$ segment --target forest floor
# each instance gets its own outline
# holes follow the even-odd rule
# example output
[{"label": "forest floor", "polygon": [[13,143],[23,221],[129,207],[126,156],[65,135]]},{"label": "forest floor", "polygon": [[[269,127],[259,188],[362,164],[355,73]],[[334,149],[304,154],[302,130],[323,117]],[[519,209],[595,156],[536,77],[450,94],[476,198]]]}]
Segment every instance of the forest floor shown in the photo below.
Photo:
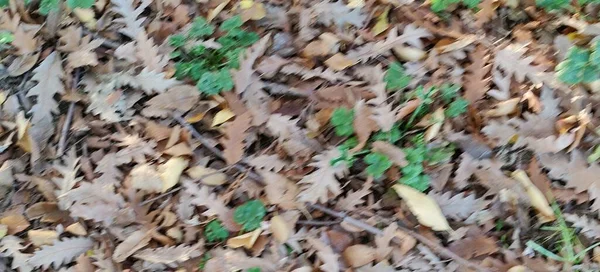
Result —
[{"label": "forest floor", "polygon": [[600,271],[600,165],[600,111],[600,0],[336,0],[0,0],[0,271],[263,271],[327,272],[448,271]]}]

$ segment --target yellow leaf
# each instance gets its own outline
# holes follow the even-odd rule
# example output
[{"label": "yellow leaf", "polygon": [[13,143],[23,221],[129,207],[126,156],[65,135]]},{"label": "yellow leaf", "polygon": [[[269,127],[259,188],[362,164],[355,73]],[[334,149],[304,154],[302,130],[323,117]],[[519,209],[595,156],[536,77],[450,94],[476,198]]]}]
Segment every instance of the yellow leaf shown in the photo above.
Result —
[{"label": "yellow leaf", "polygon": [[0,225],[0,239],[6,236],[6,235],[8,231],[8,227],[5,225]]},{"label": "yellow leaf", "polygon": [[30,241],[37,247],[39,247],[43,245],[52,245],[57,238],[58,238],[58,234],[56,231],[48,230],[29,230],[27,234]]},{"label": "yellow leaf", "polygon": [[336,71],[340,71],[349,67],[355,64],[355,61],[348,59],[345,55],[341,53],[337,53],[325,61],[325,64],[330,68]]},{"label": "yellow leaf", "polygon": [[211,125],[211,127],[214,127],[224,123],[234,117],[236,115],[229,109],[225,109],[220,111],[214,116],[213,121]]},{"label": "yellow leaf", "polygon": [[349,0],[347,6],[347,7],[352,8],[361,8],[365,6],[365,1],[363,0]]},{"label": "yellow leaf", "polygon": [[376,23],[372,29],[372,31],[374,35],[378,35],[387,30],[389,26],[388,20],[389,8],[390,7],[386,8],[382,14],[377,17],[377,19]]},{"label": "yellow leaf", "polygon": [[244,234],[228,239],[227,244],[228,247],[233,248],[245,247],[247,249],[251,249],[254,244],[260,235],[261,231],[261,229],[260,228],[251,232]]},{"label": "yellow leaf", "polygon": [[406,203],[412,213],[416,216],[418,221],[423,225],[431,228],[436,231],[450,231],[452,230],[437,203],[432,198],[408,186],[400,184],[397,184],[392,187],[396,192]]},{"label": "yellow leaf", "polygon": [[532,206],[546,219],[550,220],[554,220],[555,216],[553,211],[543,193],[535,186],[527,175],[524,170],[517,170],[512,173],[513,179],[518,180],[525,189],[529,197]]},{"label": "yellow leaf", "polygon": [[85,236],[87,235],[87,231],[85,229],[81,224],[77,222],[78,223],[74,223],[65,228],[65,232],[66,231],[72,234],[80,236]]},{"label": "yellow leaf", "polygon": [[243,10],[240,14],[243,20],[243,21],[254,20],[259,20],[265,17],[266,15],[266,10],[263,3],[254,3],[248,8]]},{"label": "yellow leaf", "polygon": [[210,22],[223,10],[230,1],[228,0],[220,4],[216,7],[214,9],[210,10],[207,16],[207,21]]},{"label": "yellow leaf", "polygon": [[162,192],[165,192],[177,184],[181,175],[183,171],[188,165],[188,160],[181,157],[173,157],[163,164],[159,166],[160,177],[163,183]]},{"label": "yellow leaf", "polygon": [[517,110],[517,107],[520,101],[520,98],[514,98],[508,100],[499,102],[495,105],[494,109],[489,110],[484,114],[488,117],[497,117],[509,115]]},{"label": "yellow leaf", "polygon": [[28,133],[30,126],[30,124],[29,119],[26,119],[23,111],[22,111],[17,114],[16,118],[17,132],[17,143],[16,143],[20,148],[26,152],[31,153],[32,151],[32,146],[31,139]]},{"label": "yellow leaf", "polygon": [[251,8],[254,4],[254,1],[252,0],[243,0],[241,1],[240,2],[240,8],[243,9],[247,9]]},{"label": "yellow leaf", "polygon": [[207,185],[216,186],[224,184],[227,180],[227,176],[223,173],[211,168],[204,167],[199,165],[187,169],[187,175],[194,179],[199,179],[202,183]]},{"label": "yellow leaf", "polygon": [[291,230],[287,223],[282,216],[276,215],[271,218],[270,223],[270,228],[273,234],[273,235],[278,242],[283,243],[287,241],[291,233]]}]

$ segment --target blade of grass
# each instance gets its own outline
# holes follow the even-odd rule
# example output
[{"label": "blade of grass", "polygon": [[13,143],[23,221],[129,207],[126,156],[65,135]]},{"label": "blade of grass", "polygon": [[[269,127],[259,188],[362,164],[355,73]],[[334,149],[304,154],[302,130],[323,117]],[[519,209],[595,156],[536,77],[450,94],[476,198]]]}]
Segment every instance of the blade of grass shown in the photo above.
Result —
[{"label": "blade of grass", "polygon": [[560,261],[562,262],[566,260],[563,257],[559,256],[533,241],[532,242],[531,240],[526,243],[527,246],[548,258],[558,261]]}]

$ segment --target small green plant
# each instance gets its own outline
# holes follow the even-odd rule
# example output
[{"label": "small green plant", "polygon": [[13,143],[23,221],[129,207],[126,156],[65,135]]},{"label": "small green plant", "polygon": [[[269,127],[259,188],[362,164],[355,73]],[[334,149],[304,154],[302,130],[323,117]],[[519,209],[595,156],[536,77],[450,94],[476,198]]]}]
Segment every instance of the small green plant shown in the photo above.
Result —
[{"label": "small green plant", "polygon": [[8,44],[13,42],[14,38],[14,36],[11,32],[7,31],[0,31],[0,45]]},{"label": "small green plant", "polygon": [[386,90],[401,90],[405,88],[410,84],[411,78],[407,75],[403,66],[398,62],[393,62],[389,65],[383,80],[386,82]]},{"label": "small green plant", "polygon": [[264,205],[261,201],[257,200],[250,200],[236,208],[234,212],[234,221],[242,226],[242,231],[252,231],[260,227],[260,224],[266,214],[266,210]]},{"label": "small green plant", "polygon": [[600,79],[600,43],[595,42],[590,49],[574,46],[570,48],[565,57],[565,59],[556,66],[556,71],[559,79],[564,82],[569,84],[588,83]]},{"label": "small green plant", "polygon": [[557,203],[553,201],[552,206],[556,219],[556,220],[553,226],[545,226],[540,229],[554,232],[554,234],[546,238],[549,240],[558,235],[558,241],[549,248],[547,248],[531,240],[526,243],[527,246],[545,257],[564,263],[564,267],[567,271],[570,266],[581,263],[585,255],[588,252],[600,244],[600,241],[584,249],[583,245],[577,236],[575,229],[568,226]]},{"label": "small green plant", "polygon": [[212,257],[210,253],[207,253],[203,254],[200,261],[198,265],[198,267],[200,271],[204,270],[206,264]]},{"label": "small green plant", "polygon": [[217,220],[213,220],[206,225],[204,233],[206,238],[208,242],[217,242],[222,241],[228,238],[229,234],[229,233],[225,227]]},{"label": "small green plant", "polygon": [[170,58],[176,61],[175,68],[175,76],[179,79],[184,79],[188,78],[194,81],[201,92],[208,95],[214,95],[224,91],[228,91],[235,87],[229,70],[239,68],[239,56],[245,49],[257,41],[259,37],[256,33],[243,30],[242,27],[243,22],[240,16],[235,16],[223,22],[222,22],[218,30],[222,35],[216,40],[218,44],[210,45],[201,41],[213,35],[217,29],[201,17],[197,17],[193,22],[191,27],[187,33],[174,35],[169,38],[169,44],[175,48]]},{"label": "small green plant", "polygon": [[246,271],[249,272],[261,272],[261,271],[260,267],[253,267],[251,268],[250,268]]},{"label": "small green plant", "polygon": [[[38,12],[42,15],[48,15],[51,11],[56,10],[58,10],[60,2],[59,0],[41,0],[39,5]],[[81,8],[85,9],[90,8],[94,5],[95,0],[68,0],[66,1],[67,5],[70,9]]]},{"label": "small green plant", "polygon": [[436,100],[441,100],[447,107],[445,111],[445,116],[452,118],[456,117],[465,112],[468,106],[468,101],[458,95],[461,87],[459,85],[447,84],[443,84],[442,86],[425,88],[422,86],[418,86],[409,98],[416,97],[421,101],[421,104],[414,110],[406,124],[407,128],[411,128],[415,121],[422,117],[426,113],[430,110],[430,106],[433,105]]},{"label": "small green plant", "polygon": [[[571,5],[572,1],[570,0],[536,0],[536,6],[540,7],[547,11],[567,10],[572,11],[577,11],[575,7]],[[589,4],[599,4],[600,0],[578,0],[577,3],[580,7]]]},{"label": "small green plant", "polygon": [[417,134],[412,141],[414,146],[403,149],[408,165],[402,168],[401,167],[402,176],[399,181],[401,183],[420,191],[424,191],[429,188],[430,182],[429,176],[424,173],[424,165],[434,165],[439,164],[450,159],[454,153],[454,147],[450,145],[444,146],[431,147],[427,146],[423,139],[423,134]]},{"label": "small green plant", "polygon": [[369,165],[366,169],[367,174],[371,175],[376,179],[382,176],[392,165],[392,163],[383,153],[374,152],[365,156],[364,161]]},{"label": "small green plant", "polygon": [[471,9],[475,8],[479,5],[480,1],[481,0],[432,0],[431,3],[431,10],[434,12],[438,13],[446,10],[452,5],[462,4],[467,7]]},{"label": "small green plant", "polygon": [[344,136],[351,136],[354,132],[353,124],[354,116],[354,110],[340,107],[335,109],[332,114],[330,120],[331,123],[334,127],[336,135],[341,137]]},{"label": "small green plant", "polygon": [[9,4],[9,0],[0,0],[0,7],[7,7]]}]

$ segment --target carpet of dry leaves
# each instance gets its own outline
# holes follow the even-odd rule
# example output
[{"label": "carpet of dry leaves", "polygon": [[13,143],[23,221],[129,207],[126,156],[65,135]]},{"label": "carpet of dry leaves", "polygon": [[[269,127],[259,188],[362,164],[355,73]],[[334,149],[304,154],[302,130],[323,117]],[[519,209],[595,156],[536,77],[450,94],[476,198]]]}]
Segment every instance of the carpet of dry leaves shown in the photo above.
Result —
[{"label": "carpet of dry leaves", "polygon": [[[582,85],[568,86],[557,80],[554,68],[572,44],[597,38],[597,27],[567,12],[550,14],[536,7],[534,1],[483,0],[474,11],[458,5],[440,15],[432,12],[427,1],[387,0],[97,0],[91,9],[70,11],[66,6],[43,17],[32,3],[12,0],[0,13],[0,30],[12,33],[15,39],[0,48],[0,103],[0,271],[329,271],[599,271],[600,249],[591,247],[576,261],[556,260],[531,247],[530,240],[561,257],[571,248],[577,253],[600,239],[600,166],[588,157],[600,142],[597,88]],[[234,87],[217,95],[202,94],[190,79],[177,80],[169,36],[186,31],[199,15],[217,25],[234,16],[241,16],[245,30],[257,33],[260,39],[241,54],[239,68],[230,70]],[[421,164],[430,184],[423,193],[399,183],[407,164],[405,148],[411,144],[405,137],[394,143],[368,140],[379,131],[389,131],[399,123],[404,129],[402,137],[423,133],[428,146],[453,145],[454,153],[437,164]],[[434,102],[415,123],[406,121],[424,100],[405,98],[419,86],[441,86],[448,83],[461,86],[457,94],[470,104],[458,118],[444,117],[442,105]],[[329,119],[337,108],[355,109],[352,129],[358,141],[356,162],[350,167],[339,146],[349,137],[337,136]],[[247,232],[233,216],[242,204],[257,199],[267,210],[258,227]],[[393,164],[380,178],[369,173],[361,152],[384,153]],[[399,90],[386,89],[386,74],[393,63],[399,63],[410,81]],[[560,232],[546,228],[562,220],[579,242],[572,248],[563,247]],[[208,239],[207,224],[217,220],[225,237]],[[202,43],[214,46],[219,31]]]}]

